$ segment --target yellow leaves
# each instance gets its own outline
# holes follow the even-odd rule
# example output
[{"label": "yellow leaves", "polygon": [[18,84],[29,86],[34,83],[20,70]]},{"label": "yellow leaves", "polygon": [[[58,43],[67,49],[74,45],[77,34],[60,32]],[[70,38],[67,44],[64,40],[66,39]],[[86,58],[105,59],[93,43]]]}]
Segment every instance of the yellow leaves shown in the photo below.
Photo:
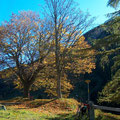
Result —
[{"label": "yellow leaves", "polygon": [[85,41],[85,37],[83,36],[77,36],[77,40],[74,44],[74,49],[80,50],[90,48],[90,45]]},{"label": "yellow leaves", "polygon": [[63,30],[62,28],[62,33],[65,34],[66,32],[66,28],[64,28]]},{"label": "yellow leaves", "polygon": [[53,32],[52,35],[55,36],[55,32]]},{"label": "yellow leaves", "polygon": [[34,23],[34,27],[35,25],[37,30],[39,27],[39,23],[35,22]]},{"label": "yellow leaves", "polygon": [[51,33],[50,32],[46,30],[46,32],[49,36]]},{"label": "yellow leaves", "polygon": [[66,20],[70,17],[68,16],[64,19]]},{"label": "yellow leaves", "polygon": [[[6,78],[10,78],[13,74],[14,73],[12,69],[6,69],[2,71],[0,71],[0,77],[4,79]],[[13,69],[16,70],[16,68]]]},{"label": "yellow leaves", "polygon": [[44,39],[45,35],[43,34],[41,34]]},{"label": "yellow leaves", "polygon": [[14,39],[14,43],[17,43],[18,42],[17,39]]},{"label": "yellow leaves", "polygon": [[45,60],[42,62],[45,64],[47,64],[47,61]]},{"label": "yellow leaves", "polygon": [[60,53],[62,53],[63,52],[65,48],[63,44],[61,42],[60,47]]},{"label": "yellow leaves", "polygon": [[65,70],[66,69],[70,70],[72,68],[69,66],[65,66]]},{"label": "yellow leaves", "polygon": [[61,23],[59,27],[61,30],[63,26]]},{"label": "yellow leaves", "polygon": [[85,37],[84,36],[80,36],[79,40],[80,39],[81,40],[85,40]]},{"label": "yellow leaves", "polygon": [[82,34],[82,31],[80,31],[80,34]]},{"label": "yellow leaves", "polygon": [[[55,54],[56,53],[52,52],[44,59],[43,63],[47,65],[49,64],[54,64],[55,62]],[[53,66],[54,66],[55,65],[53,65]]]},{"label": "yellow leaves", "polygon": [[71,35],[69,33],[65,33],[66,37],[69,37]]},{"label": "yellow leaves", "polygon": [[78,35],[76,35],[75,37],[76,41],[80,36]]},{"label": "yellow leaves", "polygon": [[0,27],[0,31],[1,31],[5,28],[3,27],[4,26]]},{"label": "yellow leaves", "polygon": [[85,72],[90,73],[92,72],[92,69],[95,69],[95,63],[93,62],[93,58],[86,58],[82,59],[77,59],[75,64],[74,62],[74,67],[72,64],[72,68],[74,71],[74,73],[83,73],[84,75]]},{"label": "yellow leaves", "polygon": [[44,26],[42,23],[41,27],[43,28]]},{"label": "yellow leaves", "polygon": [[76,29],[75,25],[73,28],[74,29]]},{"label": "yellow leaves", "polygon": [[35,26],[39,26],[38,25],[35,21],[34,24]]},{"label": "yellow leaves", "polygon": [[[47,82],[46,87],[47,85],[47,89],[44,91],[47,92],[49,96],[57,96],[56,88],[57,86],[57,80],[55,75],[56,75],[56,73],[55,69],[53,69],[51,70],[55,72],[53,73],[50,72],[49,75],[50,76],[48,81]],[[61,79],[61,90],[63,94],[63,96],[67,96],[66,97],[69,95],[70,91],[73,87],[70,83],[71,82],[67,79],[67,75],[66,74],[62,74]],[[55,74],[54,77],[53,78],[51,77],[54,73]]]},{"label": "yellow leaves", "polygon": [[55,40],[52,40],[51,45],[54,46],[55,46]]},{"label": "yellow leaves", "polygon": [[[78,73],[83,73],[87,72],[88,73],[92,72],[92,69],[95,69],[95,65],[94,58],[95,51],[93,50],[87,49],[91,47],[90,46],[85,40],[85,37],[84,36],[80,36],[79,34],[75,36],[75,42],[71,44],[73,45],[71,46],[69,46],[69,51],[71,51],[70,53],[72,54],[70,55],[74,57],[70,60],[73,60],[65,65],[65,69],[68,69],[73,71],[71,72]],[[68,35],[70,35],[69,33]]]}]

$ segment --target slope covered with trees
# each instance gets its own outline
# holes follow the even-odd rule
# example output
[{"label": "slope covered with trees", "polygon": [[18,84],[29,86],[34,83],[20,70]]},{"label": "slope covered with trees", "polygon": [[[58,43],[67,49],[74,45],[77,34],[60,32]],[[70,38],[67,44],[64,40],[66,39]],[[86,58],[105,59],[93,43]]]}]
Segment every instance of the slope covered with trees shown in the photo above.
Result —
[{"label": "slope covered with trees", "polygon": [[[120,56],[119,58],[120,50],[120,33],[119,35],[120,29],[120,17],[116,17],[111,19],[102,25],[92,30],[85,34],[86,40],[88,40],[92,45],[98,52],[96,64],[96,69],[92,74],[92,76],[96,76],[96,80],[92,80],[95,82],[95,86],[97,85],[97,88],[101,88],[98,91],[103,91],[98,95],[100,96],[98,101],[101,102],[105,102],[113,104],[119,104],[120,94],[119,96],[120,86],[120,73],[119,75],[120,67]],[[96,92],[98,90],[96,88],[95,90]],[[92,94],[91,92],[91,96],[92,98]],[[92,79],[91,76],[90,79]],[[96,83],[98,83],[99,80],[99,84]]]}]

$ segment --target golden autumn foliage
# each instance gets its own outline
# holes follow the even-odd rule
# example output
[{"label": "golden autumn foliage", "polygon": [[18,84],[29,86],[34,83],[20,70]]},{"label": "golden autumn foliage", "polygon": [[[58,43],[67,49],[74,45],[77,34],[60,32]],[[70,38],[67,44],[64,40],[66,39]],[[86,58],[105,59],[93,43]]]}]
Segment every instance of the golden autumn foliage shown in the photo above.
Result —
[{"label": "golden autumn foliage", "polygon": [[[62,84],[63,76],[67,76],[67,71],[75,73],[83,73],[87,72],[90,73],[91,71],[95,66],[93,63],[94,60],[90,58],[85,60],[86,59],[82,59],[88,57],[86,56],[85,55],[85,49],[90,49],[88,45],[87,47],[87,43],[81,41],[84,41],[81,34],[83,33],[80,31],[85,31],[85,30],[92,22],[94,20],[89,18],[89,14],[83,14],[78,8],[76,3],[72,0],[45,0],[44,15],[43,15],[46,21],[47,25],[48,31],[51,36],[51,43],[53,44],[52,55],[50,51],[48,58],[44,60],[47,66],[48,60],[49,59],[51,59],[50,62],[54,63],[54,66],[49,69],[51,69],[56,72],[55,73],[54,76],[56,76],[55,78],[57,82],[56,90],[57,96],[58,98],[62,98]],[[77,44],[78,40],[79,42],[83,42],[79,45]],[[79,50],[77,46],[77,45],[82,49]],[[78,55],[78,51],[84,51],[79,53]],[[67,80],[67,77],[64,79]],[[85,47],[81,47],[84,46],[85,44]],[[50,64],[50,63],[48,64],[49,66]],[[90,70],[89,68],[90,65]],[[80,61],[79,59],[80,57]]]},{"label": "golden autumn foliage", "polygon": [[[0,60],[1,64],[0,65],[0,69],[1,71],[5,69],[6,73],[4,77],[8,78],[8,77],[12,79],[12,76],[14,76],[13,80],[17,87],[23,88],[24,92],[24,97],[28,97],[28,93],[36,79],[37,75],[40,71],[40,70],[44,68],[44,64],[42,64],[43,61],[49,52],[49,48],[47,49],[45,48],[49,47],[49,45],[45,43],[49,43],[50,36],[46,35],[47,33],[45,28],[42,27],[44,27],[43,22],[39,17],[39,15],[34,12],[30,11],[22,11],[17,14],[12,13],[11,18],[9,21],[5,21],[3,25],[0,26],[3,28],[0,32],[1,41],[0,46],[1,50],[0,54],[1,54]],[[7,72],[8,70],[8,74]]]},{"label": "golden autumn foliage", "polygon": [[[25,11],[18,14],[20,15],[13,14],[11,20],[5,23],[4,28],[5,33],[2,39],[2,57],[5,67],[10,68],[14,68],[8,74],[14,73],[17,76],[14,82],[17,86],[17,88],[24,88],[25,97],[28,97],[28,92],[32,89],[43,88],[47,89],[45,91],[51,96],[57,96],[58,82],[58,76],[61,89],[63,97],[68,97],[70,91],[73,87],[68,78],[67,73],[76,73],[78,74],[91,73],[95,66],[94,59],[94,55],[95,51],[91,49],[91,46],[86,42],[84,37],[82,34],[81,29],[74,25],[74,20],[72,25],[69,16],[63,17],[59,17],[58,21],[60,21],[57,25],[49,21],[40,20],[38,15],[37,15],[31,11],[27,12]],[[70,22],[70,25],[65,23]]]},{"label": "golden autumn foliage", "polygon": [[[81,31],[78,37],[77,35],[77,39],[73,40],[66,44],[66,42],[61,42],[59,46],[60,52],[59,50],[60,57],[59,55],[60,63],[60,67],[59,65],[61,72],[61,86],[62,96],[64,97],[68,97],[70,93],[70,90],[74,88],[75,87],[71,84],[69,79],[68,78],[67,73],[70,72],[74,74],[75,73],[79,74],[90,73],[92,72],[92,69],[95,69],[95,60],[94,56],[95,52],[91,47],[85,40],[84,36],[81,35]],[[49,53],[49,54],[44,60],[45,67],[43,71],[39,74],[38,81],[40,81],[39,84],[36,80],[36,83],[37,85],[40,84],[46,88],[45,93],[46,91],[49,95],[50,96],[57,96],[56,90],[57,86],[57,80],[56,82],[57,77],[56,62],[56,58],[54,50],[55,48],[55,41],[53,40],[52,39],[51,43],[53,46],[53,51]],[[67,37],[66,33],[64,37]]]},{"label": "golden autumn foliage", "polygon": [[[77,33],[79,33],[76,38],[73,33],[72,38],[74,40],[71,40],[68,42],[65,41],[69,38],[69,35],[66,30],[66,33],[64,33],[64,37],[59,45],[60,52],[59,50],[60,58],[60,67],[59,65],[61,72],[61,86],[62,96],[64,97],[68,97],[70,93],[70,89],[71,91],[74,87],[70,82],[70,81],[67,76],[67,74],[68,72],[80,74],[89,73],[91,73],[93,68],[95,68],[95,64],[94,57],[95,51],[91,49],[91,47],[85,40],[84,36],[80,35],[83,33],[81,31]],[[57,89],[57,83],[56,78],[57,80],[56,60],[55,51],[54,53],[55,47],[55,41],[54,39],[52,40],[51,38],[51,42],[47,44],[46,42],[46,46],[51,46],[52,48],[52,49],[46,57],[44,58],[43,63],[45,66],[44,68],[38,75],[35,82],[32,84],[31,88],[33,88],[35,90],[39,88],[45,88],[45,92],[49,94],[48,95],[52,97],[57,96],[56,87]],[[30,69],[33,69],[33,67],[29,68],[28,73],[32,73],[30,71]],[[20,81],[18,80],[17,84],[20,85]],[[46,33],[50,34],[49,32]],[[54,35],[53,32],[52,35]],[[37,65],[37,62],[36,63]]]}]

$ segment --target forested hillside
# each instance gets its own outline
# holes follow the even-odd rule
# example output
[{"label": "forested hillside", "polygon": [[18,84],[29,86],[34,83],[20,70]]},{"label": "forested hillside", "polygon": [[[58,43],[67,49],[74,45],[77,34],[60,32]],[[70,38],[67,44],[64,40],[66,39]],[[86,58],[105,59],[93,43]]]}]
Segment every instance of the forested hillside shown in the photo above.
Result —
[{"label": "forested hillside", "polygon": [[[120,90],[120,68],[120,55],[119,57],[120,51],[120,29],[120,17],[116,17],[111,19],[102,25],[92,30],[85,34],[86,40],[90,42],[89,43],[93,45],[93,46],[98,52],[97,56],[96,57],[96,68],[92,74],[87,78],[92,79],[93,85],[91,82],[91,91],[93,90],[93,92],[91,92],[91,97],[94,99],[94,95],[97,95],[95,94],[96,92],[98,96],[99,94],[99,99],[98,101],[102,103],[106,102],[111,104],[112,105],[119,104],[120,98],[119,92]],[[101,91],[102,89],[102,92],[98,94],[98,91]]]}]

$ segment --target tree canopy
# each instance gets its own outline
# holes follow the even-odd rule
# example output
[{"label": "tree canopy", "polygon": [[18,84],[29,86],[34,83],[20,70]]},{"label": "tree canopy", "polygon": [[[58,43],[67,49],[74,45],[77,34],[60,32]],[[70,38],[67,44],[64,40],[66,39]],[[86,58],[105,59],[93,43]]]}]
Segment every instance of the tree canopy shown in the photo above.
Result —
[{"label": "tree canopy", "polygon": [[[95,66],[95,52],[87,42],[83,36],[83,32],[90,26],[94,19],[89,18],[89,13],[85,14],[81,11],[79,9],[76,5],[78,5],[72,0],[45,0],[46,4],[43,8],[42,12],[44,12],[42,20],[35,12],[30,11],[26,12],[26,11],[19,12],[19,14],[12,14],[10,21],[5,21],[0,30],[0,35],[1,41],[0,45],[1,49],[1,56],[0,60],[2,64],[0,64],[1,68],[1,74],[7,75],[13,77],[15,80],[15,84],[24,89],[24,96],[27,97],[29,92],[32,87],[36,86],[41,87],[41,86],[45,88],[47,93],[51,94],[60,98],[62,97],[62,93],[68,96],[70,91],[73,87],[70,81],[67,77],[67,74],[70,73],[78,74],[91,73]],[[8,75],[6,73],[9,71]]]},{"label": "tree canopy", "polygon": [[[24,89],[24,96],[27,97],[28,95],[28,93],[32,85],[35,81],[36,77],[40,70],[42,70],[44,67],[43,61],[49,52],[51,48],[49,43],[50,41],[50,37],[42,26],[44,22],[41,19],[40,21],[39,15],[34,12],[30,11],[26,12],[27,11],[21,11],[23,12],[19,12],[19,14],[12,14],[11,19],[7,22],[6,20],[4,23],[1,27],[2,27],[0,34],[1,38],[0,48],[1,54],[1,61],[0,68],[2,68],[1,70],[9,68],[9,73],[10,73],[8,77],[9,77],[14,74],[16,79],[16,83],[19,83]],[[6,72],[5,72],[0,73],[6,75],[7,70]]]},{"label": "tree canopy", "polygon": [[[86,51],[84,50],[90,48],[90,46],[85,42],[83,37],[82,36],[82,30],[83,32],[92,24],[90,23],[94,20],[89,18],[89,14],[85,14],[81,11],[78,9],[77,4],[75,4],[74,0],[60,0],[62,1],[56,0],[45,0],[46,4],[45,8],[44,9],[44,15],[46,19],[50,24],[48,27],[49,27],[49,32],[52,33],[52,38],[54,45],[54,50],[53,52],[55,59],[54,58],[55,64],[56,75],[57,85],[57,94],[58,98],[61,98],[62,97],[61,88],[61,80],[65,73],[65,68],[70,68],[77,72],[78,73],[91,72],[91,69],[95,68],[94,60],[91,58],[95,58],[93,57],[88,57],[87,55],[88,55]],[[91,56],[95,53],[91,51]],[[84,57],[85,55],[87,56],[86,58]]]}]

